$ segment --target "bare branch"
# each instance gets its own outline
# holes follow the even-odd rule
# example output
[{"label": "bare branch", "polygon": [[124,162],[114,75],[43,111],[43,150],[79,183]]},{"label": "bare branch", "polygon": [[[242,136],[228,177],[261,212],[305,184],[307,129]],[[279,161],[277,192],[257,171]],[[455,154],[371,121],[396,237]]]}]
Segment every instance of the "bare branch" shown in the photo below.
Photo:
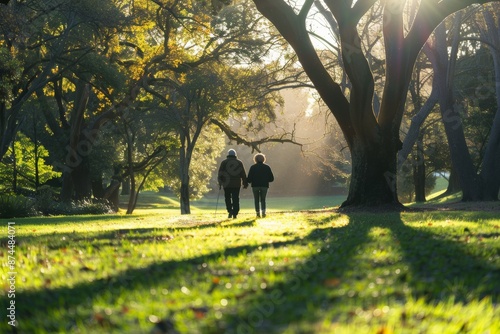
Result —
[{"label": "bare branch", "polygon": [[[293,140],[293,134],[285,133],[279,136],[273,137],[266,137],[256,140],[250,140],[243,137],[230,129],[229,125],[226,124],[216,119],[211,119],[210,122],[218,127],[223,131],[230,140],[234,141],[238,144],[242,144],[252,148],[252,154],[254,151],[261,152],[259,146],[265,143],[275,142],[276,143],[290,143],[301,147],[304,145]],[[285,138],[289,136],[292,138]]]}]

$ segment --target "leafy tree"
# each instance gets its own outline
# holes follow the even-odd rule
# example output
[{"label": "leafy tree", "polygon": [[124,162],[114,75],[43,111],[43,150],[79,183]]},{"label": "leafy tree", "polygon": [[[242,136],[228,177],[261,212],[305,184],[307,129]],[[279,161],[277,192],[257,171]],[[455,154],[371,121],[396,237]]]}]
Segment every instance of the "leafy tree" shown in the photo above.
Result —
[{"label": "leafy tree", "polygon": [[0,164],[0,186],[2,191],[7,191],[18,192],[27,191],[34,193],[40,185],[52,179],[60,176],[60,173],[54,171],[51,165],[46,163],[46,159],[49,155],[48,150],[42,145],[38,141],[34,142],[22,133],[18,133],[15,140],[12,144],[4,158]]},{"label": "leafy tree", "polygon": [[[494,118],[496,113],[498,95],[494,85],[496,73],[494,62],[488,60],[495,58],[498,25],[490,14],[499,6],[495,2],[486,6],[472,8],[467,15],[457,14],[439,26],[424,48],[425,53],[432,64],[434,69],[432,92],[421,111],[415,115],[402,149],[399,153],[399,161],[403,162],[417,137],[419,128],[435,104],[440,101],[441,111],[452,153],[453,167],[448,168],[451,172],[447,194],[463,190],[463,200],[497,199],[500,184],[494,172],[500,152],[498,150]],[[490,157],[483,162],[483,156],[488,147]],[[488,56],[487,48],[491,50],[493,57]],[[488,139],[490,134],[494,134],[492,140]],[[452,45],[451,50],[447,45]]]},{"label": "leafy tree", "polygon": [[353,167],[348,198],[341,206],[387,205],[399,207],[396,184],[397,160],[397,151],[403,147],[398,135],[405,107],[405,101],[415,62],[420,51],[434,29],[449,15],[474,3],[485,3],[490,1],[423,1],[413,3],[413,11],[406,29],[404,11],[406,2],[394,1],[385,1],[383,14],[384,20],[382,28],[386,64],[385,71],[385,82],[379,112],[375,114],[373,105],[374,89],[374,78],[365,55],[357,27],[362,18],[376,2],[375,0],[357,1],[323,1],[337,24],[339,31],[343,64],[351,85],[349,96],[344,95],[339,84],[333,80],[318,56],[307,30],[306,20],[315,0],[306,0],[302,6],[292,7],[288,2],[281,0],[253,0],[258,10],[273,23],[281,34],[294,49],[302,66],[322,98],[340,125],[351,152]]},{"label": "leafy tree", "polygon": [[[228,118],[248,117],[249,123],[258,124],[254,121],[268,121],[273,118],[274,106],[280,99],[271,86],[279,74],[275,68],[280,64],[270,62],[266,64],[262,62],[276,42],[275,37],[269,34],[261,19],[243,2],[230,6],[218,6],[222,3],[175,1],[162,3],[155,1],[156,8],[141,7],[145,22],[155,22],[144,33],[158,37],[156,52],[152,53],[149,69],[150,79],[144,89],[155,98],[164,110],[164,119],[176,128],[179,142],[179,169],[181,213],[186,214],[190,213],[190,201],[192,188],[191,177],[200,171],[192,172],[193,156],[202,134],[210,123],[218,126],[227,134],[230,130],[226,122]],[[251,64],[258,62],[264,64],[264,69],[258,69]]]},{"label": "leafy tree", "polygon": [[[425,50],[434,68],[433,85],[436,92],[435,97],[431,93],[432,103],[439,103],[441,114],[449,145],[453,166],[452,175],[456,175],[463,193],[462,200],[497,200],[499,195],[500,181],[494,171],[500,158],[499,142],[496,135],[498,131],[496,127],[495,118],[500,117],[498,112],[491,112],[490,117],[480,116],[481,121],[489,123],[486,131],[480,129],[485,127],[475,121],[476,138],[472,138],[473,132],[463,125],[472,125],[475,119],[474,114],[478,112],[468,107],[470,105],[477,105],[475,96],[484,94],[477,94],[479,90],[485,90],[489,98],[481,97],[483,108],[487,99],[491,106],[495,105],[495,90],[492,79],[489,83],[482,82],[479,87],[475,86],[472,92],[461,91],[460,86],[464,86],[474,76],[470,76],[471,66],[465,66],[470,60],[484,58],[477,46],[478,41],[492,46],[492,59],[496,57],[495,52],[498,39],[494,38],[496,29],[494,20],[484,20],[490,23],[482,33],[483,37],[475,38],[478,34],[469,28],[464,33],[469,35],[465,40],[461,34],[461,29],[464,25],[462,13],[458,13],[447,22],[443,22],[436,30],[433,38]],[[484,7],[481,13],[486,18],[490,17],[491,11],[487,8],[498,4],[493,4]],[[481,67],[476,64],[472,67],[477,74]],[[482,145],[476,151],[474,143]],[[447,43],[446,31],[451,32]],[[469,73],[466,80],[461,73]],[[419,120],[426,118],[425,113]],[[470,98],[473,103],[466,103]],[[463,81],[465,82],[457,86],[457,83]],[[452,49],[447,47],[448,42]],[[475,163],[476,159],[481,163]],[[490,132],[492,137],[488,138]],[[498,91],[496,95],[498,100]]]},{"label": "leafy tree", "polygon": [[[63,187],[61,195],[65,199],[91,197],[91,175],[88,158],[92,144],[88,145],[96,133],[88,126],[88,120],[113,103],[113,95],[122,82],[110,58],[118,44],[116,37],[116,27],[121,24],[123,17],[110,1],[103,2],[91,0],[76,2],[65,0],[55,0],[48,2],[29,1],[21,2],[11,2],[5,15],[10,20],[5,23],[2,44],[6,46],[20,64],[23,71],[13,89],[14,94],[10,108],[6,106],[2,106],[2,115],[5,120],[2,135],[3,146],[12,140],[13,136],[18,131],[22,114],[34,111],[44,115],[48,132],[53,138],[46,147],[51,150],[51,160],[63,173]],[[19,24],[8,25],[16,20]]]},{"label": "leafy tree", "polygon": [[175,135],[175,131],[170,123],[164,121],[163,110],[153,103],[151,97],[145,96],[137,100],[139,102],[120,117],[121,122],[119,126],[123,141],[125,159],[115,169],[114,179],[119,181],[115,184],[119,185],[123,179],[127,178],[130,183],[129,196],[129,200],[126,214],[132,214],[136,206],[140,190],[151,189],[158,190],[164,186],[161,172],[156,169],[162,167],[165,160],[170,152],[175,150],[178,145]]}]

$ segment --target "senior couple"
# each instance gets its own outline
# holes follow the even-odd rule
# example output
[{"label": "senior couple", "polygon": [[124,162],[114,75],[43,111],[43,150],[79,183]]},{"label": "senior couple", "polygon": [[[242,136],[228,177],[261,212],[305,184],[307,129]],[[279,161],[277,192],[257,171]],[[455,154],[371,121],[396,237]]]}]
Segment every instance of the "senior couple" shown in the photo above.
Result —
[{"label": "senior couple", "polygon": [[228,213],[228,218],[237,218],[240,209],[239,196],[241,185],[245,190],[250,183],[253,192],[256,214],[257,217],[266,217],[266,197],[270,182],[274,180],[272,171],[269,165],[265,164],[266,159],[264,154],[259,153],[254,156],[254,160],[255,164],[251,166],[247,176],[242,161],[238,159],[235,149],[230,149],[226,158],[220,165],[218,173],[218,178],[219,190],[222,186],[224,190],[225,202]]}]

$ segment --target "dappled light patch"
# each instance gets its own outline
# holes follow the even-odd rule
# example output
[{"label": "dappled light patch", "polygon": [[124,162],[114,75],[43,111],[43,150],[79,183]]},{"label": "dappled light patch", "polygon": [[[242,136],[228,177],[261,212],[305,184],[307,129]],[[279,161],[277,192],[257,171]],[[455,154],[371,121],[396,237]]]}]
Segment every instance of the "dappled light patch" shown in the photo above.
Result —
[{"label": "dappled light patch", "polygon": [[[498,323],[498,286],[500,262],[498,220],[488,214],[463,217],[448,213],[368,214],[318,213],[279,213],[259,220],[243,216],[235,220],[212,221],[210,217],[196,216],[191,219],[172,217],[158,221],[157,217],[144,217],[139,227],[126,218],[122,221],[91,221],[86,224],[26,225],[27,231],[38,230],[31,236],[25,233],[19,253],[19,305],[35,305],[34,309],[20,307],[19,312],[33,320],[24,324],[29,332],[33,326],[57,332],[80,326],[92,331],[145,332],[170,324],[180,333],[215,331],[223,332],[251,330],[258,332],[332,332],[347,333],[357,330],[368,332],[442,328],[487,329]],[[57,228],[65,232],[52,233]]]}]

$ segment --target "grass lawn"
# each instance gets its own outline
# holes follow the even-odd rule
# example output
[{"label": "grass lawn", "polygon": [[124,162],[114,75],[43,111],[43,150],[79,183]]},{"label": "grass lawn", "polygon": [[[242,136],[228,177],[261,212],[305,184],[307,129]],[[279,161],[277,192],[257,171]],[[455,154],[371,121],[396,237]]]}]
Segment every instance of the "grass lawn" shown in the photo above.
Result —
[{"label": "grass lawn", "polygon": [[[15,223],[15,298],[9,297],[7,221],[1,221],[0,251],[2,255],[0,305],[2,312],[0,333],[14,333],[4,313],[14,299],[17,333],[367,333],[500,333],[500,215],[498,211],[438,211],[403,213],[367,213],[341,214],[327,208],[335,198],[307,198],[269,199],[270,214],[265,218],[255,220],[250,199],[245,200],[243,213],[235,220],[226,220],[222,197],[215,215],[216,198],[193,202],[193,215],[179,216],[178,203],[167,197],[145,193],[135,215],[77,216],[12,219]],[[314,211],[293,211],[298,209],[319,209]]]},{"label": "grass lawn", "polygon": [[[278,212],[304,210],[310,210],[332,208],[338,206],[345,200],[346,196],[306,196],[284,197],[275,197],[272,193],[268,195],[267,201],[268,212]],[[158,209],[167,210],[173,214],[177,214],[181,211],[178,201],[174,198],[167,195],[160,195],[150,192],[140,193],[139,200],[140,201],[135,212],[142,212],[143,209],[148,210],[144,212],[151,212],[150,209]],[[217,195],[205,197],[199,200],[191,201],[191,211],[194,213],[212,213],[222,217],[225,213],[224,194],[222,190],[217,201]],[[242,190],[241,209],[241,214],[252,214],[255,212],[251,195],[250,190]],[[127,197],[122,197],[123,209],[126,210]]]}]

